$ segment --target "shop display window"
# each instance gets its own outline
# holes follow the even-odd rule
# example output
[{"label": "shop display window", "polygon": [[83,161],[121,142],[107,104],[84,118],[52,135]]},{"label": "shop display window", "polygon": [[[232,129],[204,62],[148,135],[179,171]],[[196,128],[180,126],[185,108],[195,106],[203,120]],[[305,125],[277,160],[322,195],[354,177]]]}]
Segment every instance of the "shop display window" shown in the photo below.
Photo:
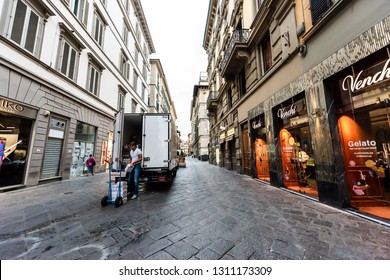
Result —
[{"label": "shop display window", "polygon": [[390,220],[390,176],[389,172],[390,162],[390,74],[390,59],[378,56],[385,54],[380,52],[372,57],[377,59],[355,65],[340,74],[336,79],[339,91],[335,96],[338,112],[338,128],[340,132],[341,143],[347,174],[347,185],[352,207],[357,209],[361,212]]},{"label": "shop display window", "polygon": [[390,160],[389,156],[390,152],[390,110],[388,102],[375,104],[354,112],[352,115],[348,114],[344,114],[339,117],[338,124],[340,131],[345,163],[347,170],[347,185],[351,200],[351,205],[361,211],[388,219],[390,219],[390,176],[389,172]]},{"label": "shop display window", "polygon": [[28,152],[32,122],[31,120],[24,119],[17,117],[2,115],[0,113],[0,188],[3,187],[23,184],[24,177]]},{"label": "shop display window", "polygon": [[285,187],[294,191],[299,192],[312,197],[318,197],[317,183],[315,173],[316,173],[311,140],[311,136],[309,126],[305,99],[303,93],[298,96],[287,101],[275,110],[276,118],[279,124],[279,142],[281,154],[284,183]]},{"label": "shop display window", "polygon": [[264,113],[258,117],[252,120],[251,123],[252,148],[253,154],[252,159],[254,163],[255,170],[252,172],[256,173],[253,175],[260,180],[267,182],[270,182],[270,175],[268,153],[268,147],[266,137],[266,130],[265,126]]}]

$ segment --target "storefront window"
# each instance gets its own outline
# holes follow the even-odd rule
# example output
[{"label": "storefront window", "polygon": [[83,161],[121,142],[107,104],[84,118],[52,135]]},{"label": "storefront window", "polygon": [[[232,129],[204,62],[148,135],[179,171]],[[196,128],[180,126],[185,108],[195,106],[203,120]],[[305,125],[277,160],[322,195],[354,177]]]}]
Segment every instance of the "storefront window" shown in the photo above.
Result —
[{"label": "storefront window", "polygon": [[264,114],[263,114],[256,118],[251,121],[251,139],[253,155],[252,156],[253,163],[252,164],[252,168],[253,176],[261,180],[266,182],[270,182],[270,176],[268,154],[268,149],[266,137],[266,130],[265,125]]},{"label": "storefront window", "polygon": [[26,164],[26,160],[28,153],[28,148],[32,123],[32,121],[18,117],[0,114],[0,187],[12,186],[13,185],[23,184]]},{"label": "storefront window", "polygon": [[76,128],[75,140],[73,148],[72,161],[71,172],[71,176],[75,177],[76,176],[80,176],[86,173],[86,165],[85,163],[90,154],[94,155],[95,140],[96,134],[96,128],[93,126],[79,122],[78,121]]},{"label": "storefront window", "polygon": [[299,192],[312,197],[318,197],[317,184],[315,174],[315,164],[313,154],[306,104],[304,94],[301,94],[293,99],[289,100],[274,110],[276,116],[275,117],[279,124],[279,136],[283,171],[284,181],[284,185],[291,190]]},{"label": "storefront window", "polygon": [[343,74],[338,80],[339,88],[339,94],[335,96],[339,108],[338,127],[340,132],[345,164],[347,171],[347,186],[351,200],[351,206],[362,212],[390,220],[390,176],[389,172],[390,160],[390,74],[390,59],[383,59],[378,63],[374,62],[372,67],[367,63],[356,65]]}]

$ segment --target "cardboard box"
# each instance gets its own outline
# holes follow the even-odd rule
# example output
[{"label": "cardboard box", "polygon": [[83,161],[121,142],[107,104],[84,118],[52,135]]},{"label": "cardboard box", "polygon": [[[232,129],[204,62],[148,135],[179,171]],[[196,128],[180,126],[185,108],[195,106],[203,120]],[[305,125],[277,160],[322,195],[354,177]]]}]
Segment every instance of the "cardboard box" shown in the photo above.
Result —
[{"label": "cardboard box", "polygon": [[[112,201],[115,201],[116,197],[118,196],[119,182],[118,183],[111,186],[111,193]],[[127,186],[125,192],[125,187],[122,181],[121,186],[121,190],[119,194],[123,199],[124,201],[124,197],[127,197]],[[126,191],[126,196],[125,194]]]}]

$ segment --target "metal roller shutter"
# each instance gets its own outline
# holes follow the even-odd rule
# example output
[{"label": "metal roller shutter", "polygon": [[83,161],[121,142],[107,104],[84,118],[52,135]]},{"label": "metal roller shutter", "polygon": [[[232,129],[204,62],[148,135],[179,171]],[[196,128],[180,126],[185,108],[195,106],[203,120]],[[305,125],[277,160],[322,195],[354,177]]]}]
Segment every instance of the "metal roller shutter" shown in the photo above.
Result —
[{"label": "metal roller shutter", "polygon": [[53,138],[48,138],[48,140],[44,156],[44,158],[41,175],[41,179],[49,178],[58,176],[59,170],[59,166],[61,158],[62,145],[63,139]]}]

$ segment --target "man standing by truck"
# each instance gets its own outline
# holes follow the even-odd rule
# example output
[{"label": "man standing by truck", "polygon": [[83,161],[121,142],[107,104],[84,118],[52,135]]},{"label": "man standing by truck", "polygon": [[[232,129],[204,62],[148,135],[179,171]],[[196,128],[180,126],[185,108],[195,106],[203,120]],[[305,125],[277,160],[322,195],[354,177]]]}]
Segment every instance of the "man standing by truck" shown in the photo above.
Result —
[{"label": "man standing by truck", "polygon": [[130,199],[134,199],[138,198],[139,184],[139,178],[141,170],[142,155],[142,151],[136,146],[135,142],[131,142],[130,159],[128,166],[131,170],[129,174],[128,181],[128,192]]}]

